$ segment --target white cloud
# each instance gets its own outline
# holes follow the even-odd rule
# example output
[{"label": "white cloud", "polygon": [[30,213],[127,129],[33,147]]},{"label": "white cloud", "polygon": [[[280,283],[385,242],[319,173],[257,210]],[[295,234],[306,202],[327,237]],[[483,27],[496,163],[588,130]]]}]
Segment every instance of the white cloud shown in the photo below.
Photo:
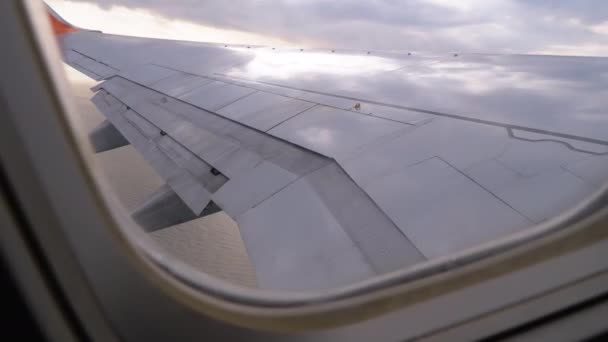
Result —
[{"label": "white cloud", "polygon": [[527,53],[546,51],[557,53],[591,53],[606,56],[604,47],[608,45],[608,2],[601,0],[396,0],[236,0],[232,1],[154,0],[49,0],[66,18],[85,27],[121,34],[186,40],[271,45],[295,45],[378,50],[402,50],[432,52],[466,51],[470,52]]},{"label": "white cloud", "polygon": [[156,38],[206,42],[215,42],[235,44],[268,45],[286,45],[288,42],[269,36],[264,36],[253,33],[217,28],[193,23],[177,19],[168,19],[153,12],[140,9],[133,9],[122,6],[116,6],[109,9],[103,9],[97,5],[91,3],[62,0],[48,0],[49,4],[65,19],[75,25],[83,28],[102,31],[106,33]]},{"label": "white cloud", "polygon": [[451,0],[426,0],[426,2],[436,5],[455,9],[467,11],[467,10],[471,10],[478,1],[472,0],[455,1]]},{"label": "white cloud", "polygon": [[606,21],[599,24],[592,26],[591,25],[591,29],[594,33],[604,35],[608,35],[608,21]]}]

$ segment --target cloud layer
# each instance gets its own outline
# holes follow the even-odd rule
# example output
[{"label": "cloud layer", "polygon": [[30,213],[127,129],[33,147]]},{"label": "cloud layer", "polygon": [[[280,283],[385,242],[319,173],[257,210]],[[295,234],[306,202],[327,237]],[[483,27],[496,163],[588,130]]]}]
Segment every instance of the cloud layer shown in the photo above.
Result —
[{"label": "cloud layer", "polygon": [[275,37],[295,44],[362,49],[429,51],[495,52],[500,53],[541,53],[608,56],[608,2],[604,0],[372,0],[365,1],[345,0],[170,0],[71,0],[97,4],[103,8],[108,9],[118,6],[141,10],[169,18],[188,21],[207,26],[255,33]]}]

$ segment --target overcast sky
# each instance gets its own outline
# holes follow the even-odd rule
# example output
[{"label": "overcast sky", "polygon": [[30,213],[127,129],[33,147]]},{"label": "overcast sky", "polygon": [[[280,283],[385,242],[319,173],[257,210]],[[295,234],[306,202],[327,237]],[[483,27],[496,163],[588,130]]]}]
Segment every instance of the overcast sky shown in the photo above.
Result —
[{"label": "overcast sky", "polygon": [[603,0],[340,0],[102,0],[48,0],[67,19],[78,25],[113,33],[207,41],[221,41],[271,45],[284,44],[322,47],[336,47],[361,49],[463,52],[505,52],[608,56],[608,1]]}]

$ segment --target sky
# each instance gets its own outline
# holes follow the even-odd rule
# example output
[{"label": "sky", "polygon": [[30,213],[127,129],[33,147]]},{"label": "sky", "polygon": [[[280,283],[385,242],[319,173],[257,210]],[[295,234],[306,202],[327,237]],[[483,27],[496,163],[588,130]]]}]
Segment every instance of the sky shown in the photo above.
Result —
[{"label": "sky", "polygon": [[283,46],[317,47],[430,52],[529,53],[571,55],[608,56],[608,1],[600,0],[353,0],[47,0],[65,19],[81,27],[101,30],[108,33],[186,40]]}]

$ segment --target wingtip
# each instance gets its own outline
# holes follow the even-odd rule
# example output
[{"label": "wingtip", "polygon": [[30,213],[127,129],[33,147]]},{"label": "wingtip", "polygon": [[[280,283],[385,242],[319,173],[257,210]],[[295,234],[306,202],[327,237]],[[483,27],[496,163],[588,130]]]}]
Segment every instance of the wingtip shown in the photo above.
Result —
[{"label": "wingtip", "polygon": [[80,29],[72,25],[64,19],[47,4],[45,3],[48,15],[55,35],[62,35],[67,33],[74,32],[80,30]]}]

